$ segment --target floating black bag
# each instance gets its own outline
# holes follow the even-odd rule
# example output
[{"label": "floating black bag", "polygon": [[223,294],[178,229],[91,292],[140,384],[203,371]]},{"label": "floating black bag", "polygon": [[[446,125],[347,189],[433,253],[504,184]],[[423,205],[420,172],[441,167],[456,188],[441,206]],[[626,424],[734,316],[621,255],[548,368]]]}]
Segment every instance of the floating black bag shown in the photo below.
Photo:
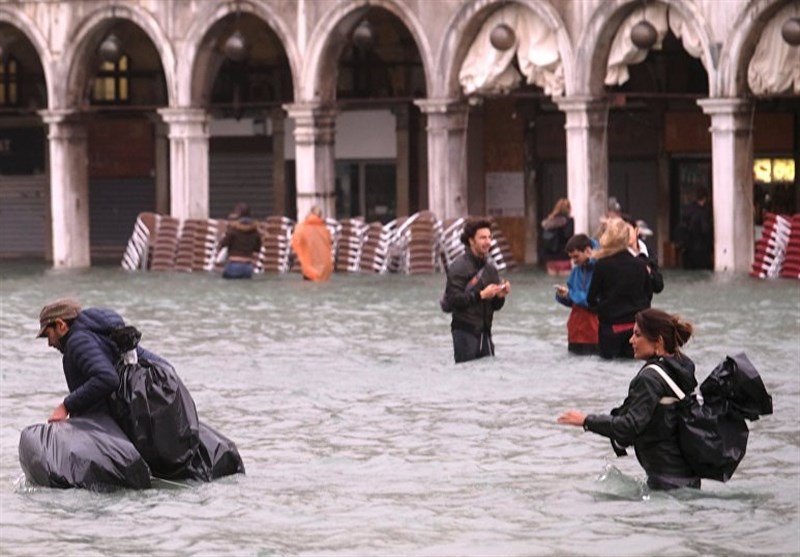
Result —
[{"label": "floating black bag", "polygon": [[19,457],[21,466],[27,479],[34,484],[51,487],[64,488],[78,487],[104,491],[118,487],[145,489],[151,486],[149,468],[137,450],[109,415],[98,413],[73,418],[63,421],[28,426],[21,433],[19,445]]},{"label": "floating black bag", "polygon": [[703,404],[695,394],[685,395],[660,367],[653,365],[649,366],[661,375],[679,399],[677,404],[679,441],[682,454],[693,471],[698,477],[725,482],[730,479],[745,455],[749,434],[749,430],[745,419],[756,421],[760,415],[772,414],[772,401],[757,371],[744,353],[726,359],[717,366],[700,386]]},{"label": "floating black bag", "polygon": [[175,472],[169,479],[192,479],[206,481],[211,481],[218,478],[239,473],[245,474],[245,469],[235,443],[209,426],[200,422],[200,443],[191,461],[180,470]]},{"label": "floating black bag", "polygon": [[122,357],[116,368],[121,381],[117,391],[110,396],[108,404],[111,414],[139,451],[156,477],[170,477],[190,462],[199,446],[199,422],[194,401],[172,366],[163,360],[153,361],[144,358],[137,360],[135,350],[141,335],[134,327],[124,327],[111,332],[109,336],[119,347]]}]

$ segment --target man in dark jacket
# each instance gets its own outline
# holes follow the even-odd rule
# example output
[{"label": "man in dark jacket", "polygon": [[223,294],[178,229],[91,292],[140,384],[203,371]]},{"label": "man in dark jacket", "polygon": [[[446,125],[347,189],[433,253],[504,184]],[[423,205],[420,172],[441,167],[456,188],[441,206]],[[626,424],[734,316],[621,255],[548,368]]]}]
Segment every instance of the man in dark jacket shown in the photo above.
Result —
[{"label": "man in dark jacket", "polygon": [[442,305],[443,311],[452,312],[451,330],[453,339],[455,363],[459,363],[487,356],[494,356],[494,347],[491,336],[493,313],[503,307],[506,297],[510,292],[510,282],[500,280],[497,270],[491,262],[489,256],[492,241],[491,224],[488,220],[480,219],[466,222],[460,239],[466,248],[465,252],[457,258],[447,270],[447,282]]},{"label": "man in dark jacket", "polygon": [[[45,306],[40,313],[40,327],[37,338],[47,337],[49,345],[63,353],[62,365],[70,394],[55,409],[49,418],[49,422],[65,420],[69,416],[77,416],[96,411],[107,411],[106,398],[118,388],[119,377],[115,367],[119,356],[119,351],[108,335],[111,330],[124,326],[124,320],[111,309],[89,308],[82,310],[78,302],[71,299],[59,299]],[[141,348],[137,348],[138,355],[156,361],[164,360]]]}]

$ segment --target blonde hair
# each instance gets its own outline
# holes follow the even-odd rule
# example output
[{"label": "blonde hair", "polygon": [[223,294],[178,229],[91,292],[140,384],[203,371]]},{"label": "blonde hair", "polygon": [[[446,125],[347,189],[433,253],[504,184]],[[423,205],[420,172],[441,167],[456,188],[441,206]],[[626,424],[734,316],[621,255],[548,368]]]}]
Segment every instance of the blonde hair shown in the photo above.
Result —
[{"label": "blonde hair", "polygon": [[571,204],[568,198],[560,198],[555,204],[551,212],[548,217],[549,218],[561,215],[561,216],[568,217],[571,213]]},{"label": "blonde hair", "polygon": [[610,256],[628,249],[630,240],[631,228],[622,218],[609,218],[605,224],[605,229],[599,239],[600,248],[594,254],[595,259]]}]

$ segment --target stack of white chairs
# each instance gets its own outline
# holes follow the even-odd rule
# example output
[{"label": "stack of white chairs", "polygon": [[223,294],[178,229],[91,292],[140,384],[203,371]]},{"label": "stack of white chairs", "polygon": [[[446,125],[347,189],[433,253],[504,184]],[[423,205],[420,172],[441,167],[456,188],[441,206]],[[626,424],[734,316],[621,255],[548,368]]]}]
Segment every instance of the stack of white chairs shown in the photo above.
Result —
[{"label": "stack of white chairs", "polygon": [[340,221],[340,227],[335,251],[334,266],[335,270],[339,272],[359,272],[359,267],[362,243],[366,230],[366,226],[362,218],[351,218]]},{"label": "stack of white chairs", "polygon": [[131,237],[130,237],[123,256],[121,264],[122,268],[129,271],[144,270],[148,268],[148,258],[149,254],[151,233],[155,229],[156,215],[153,213],[141,213],[137,217]]},{"label": "stack of white chairs", "polygon": [[358,271],[365,272],[386,273],[388,269],[390,247],[396,225],[396,221],[391,221],[385,225],[377,221],[367,224],[362,240],[358,265]]},{"label": "stack of white chairs", "polygon": [[462,243],[460,238],[465,221],[463,217],[442,222],[442,232],[441,249],[444,261],[445,268],[449,267],[457,257],[465,251],[465,247]]},{"label": "stack of white chairs", "polygon": [[291,234],[294,224],[293,220],[283,216],[271,216],[258,223],[262,238],[262,245],[257,262],[254,268],[254,273],[271,272],[287,273],[289,269],[290,261],[290,244]]},{"label": "stack of white chairs", "polygon": [[416,213],[407,219],[398,219],[392,240],[389,262],[387,266],[389,271],[410,274],[431,273],[441,270],[442,223],[429,211]]},{"label": "stack of white chairs", "polygon": [[783,265],[791,231],[791,222],[787,217],[770,213],[764,217],[762,235],[756,244],[754,261],[751,272],[752,276],[760,278],[774,278],[779,276]]}]

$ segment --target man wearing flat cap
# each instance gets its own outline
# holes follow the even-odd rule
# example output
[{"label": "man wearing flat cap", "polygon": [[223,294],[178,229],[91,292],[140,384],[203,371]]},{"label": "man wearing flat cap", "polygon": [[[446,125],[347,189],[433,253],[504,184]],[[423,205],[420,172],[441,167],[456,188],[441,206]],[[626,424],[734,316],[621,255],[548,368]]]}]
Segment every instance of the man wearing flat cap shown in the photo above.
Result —
[{"label": "man wearing flat cap", "polygon": [[[49,303],[41,310],[39,318],[40,326],[37,338],[48,338],[48,345],[62,352],[63,370],[70,393],[54,410],[47,421],[53,422],[97,411],[107,412],[106,398],[118,388],[119,377],[115,367],[120,355],[117,346],[108,336],[111,331],[125,325],[120,315],[110,309],[94,308],[82,309],[77,300],[66,298]],[[165,361],[138,346],[137,351],[140,358],[145,357],[153,361]]]}]

